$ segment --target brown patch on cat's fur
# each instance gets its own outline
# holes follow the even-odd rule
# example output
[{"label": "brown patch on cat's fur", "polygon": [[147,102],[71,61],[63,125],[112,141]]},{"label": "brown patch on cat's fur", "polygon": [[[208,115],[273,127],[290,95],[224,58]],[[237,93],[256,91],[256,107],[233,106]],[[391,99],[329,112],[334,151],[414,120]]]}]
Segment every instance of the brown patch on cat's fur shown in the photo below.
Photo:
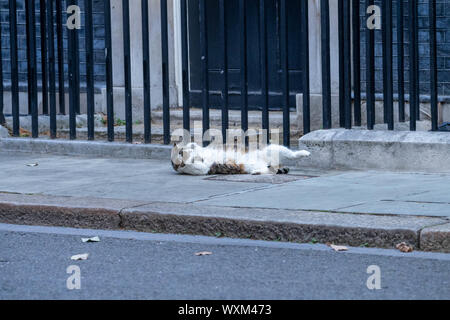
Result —
[{"label": "brown patch on cat's fur", "polygon": [[239,165],[235,163],[231,163],[220,164],[214,163],[211,167],[210,171],[207,173],[210,175],[217,175],[219,174],[224,175],[228,175],[245,174],[245,168],[243,164]]}]

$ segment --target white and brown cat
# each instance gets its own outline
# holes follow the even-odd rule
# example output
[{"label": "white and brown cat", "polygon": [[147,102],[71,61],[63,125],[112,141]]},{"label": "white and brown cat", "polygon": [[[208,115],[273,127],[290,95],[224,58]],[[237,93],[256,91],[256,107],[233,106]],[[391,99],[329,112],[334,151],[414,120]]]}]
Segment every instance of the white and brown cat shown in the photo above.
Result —
[{"label": "white and brown cat", "polygon": [[206,147],[202,147],[195,143],[190,143],[184,146],[174,145],[171,156],[172,164],[174,170],[181,174],[194,175],[240,174],[250,174],[254,175],[269,174],[286,174],[290,171],[281,164],[288,159],[297,159],[310,156],[309,152],[304,150],[298,151],[293,151],[285,147],[273,144],[260,149],[247,152],[232,150],[225,150],[222,148]]}]

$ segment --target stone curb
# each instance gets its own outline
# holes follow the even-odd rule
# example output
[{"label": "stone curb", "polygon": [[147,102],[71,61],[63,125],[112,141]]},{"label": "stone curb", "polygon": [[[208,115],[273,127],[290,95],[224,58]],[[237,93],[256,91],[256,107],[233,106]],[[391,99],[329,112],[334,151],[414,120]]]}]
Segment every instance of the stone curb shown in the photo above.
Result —
[{"label": "stone curb", "polygon": [[437,218],[397,216],[384,216],[353,214],[345,214],[329,212],[304,212],[287,210],[219,207],[180,203],[162,203],[109,199],[58,197],[35,195],[0,194],[0,223],[100,229],[129,230],[145,232],[187,234],[280,241],[307,243],[314,242],[324,243],[329,242],[342,245],[393,248],[397,244],[404,241],[421,250],[431,251],[450,252],[450,233],[448,220]]},{"label": "stone curb", "polygon": [[56,140],[44,139],[17,138],[2,138],[0,141],[0,151],[11,151],[25,153],[50,154],[80,156],[86,156],[110,158],[152,159],[165,160],[170,159],[171,146],[148,144],[132,144],[116,142],[79,141]]},{"label": "stone curb", "polygon": [[446,252],[450,253],[450,223],[445,224],[432,227],[426,228],[421,232],[420,244],[422,249],[428,251],[435,251]]}]

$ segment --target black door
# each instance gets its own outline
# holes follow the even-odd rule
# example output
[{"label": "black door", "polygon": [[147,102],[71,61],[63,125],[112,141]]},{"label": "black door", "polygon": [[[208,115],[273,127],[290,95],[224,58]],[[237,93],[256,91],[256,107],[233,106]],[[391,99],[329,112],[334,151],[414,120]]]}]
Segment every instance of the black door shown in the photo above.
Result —
[{"label": "black door", "polygon": [[[268,44],[270,106],[271,110],[281,110],[281,97],[280,38],[280,0],[266,0]],[[261,105],[260,99],[261,95],[260,72],[259,9],[259,0],[247,0],[247,38],[249,94],[249,109],[259,110]],[[210,108],[217,108],[221,106],[220,94],[222,77],[220,73],[221,60],[225,58],[218,36],[220,28],[219,23],[219,0],[206,0],[207,24],[209,59],[209,73],[211,94],[210,99]],[[240,109],[240,75],[239,0],[226,0],[228,49],[227,57],[229,66],[229,79],[230,109]],[[288,39],[290,92],[291,96],[290,103],[291,108],[295,108],[295,94],[300,93],[302,89],[301,82],[300,29],[300,0],[287,0],[288,22]],[[191,106],[196,107],[201,107],[201,70],[199,28],[199,0],[188,0],[189,30],[191,98]]]}]

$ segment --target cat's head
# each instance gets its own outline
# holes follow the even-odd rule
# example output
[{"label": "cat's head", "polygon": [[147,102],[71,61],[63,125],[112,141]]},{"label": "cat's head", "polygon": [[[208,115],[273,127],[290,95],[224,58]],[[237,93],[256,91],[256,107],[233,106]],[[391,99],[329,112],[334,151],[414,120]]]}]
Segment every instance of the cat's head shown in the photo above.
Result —
[{"label": "cat's head", "polygon": [[195,150],[195,146],[193,144],[183,145],[175,143],[172,149],[171,154],[171,160],[173,168],[176,170],[181,167],[181,168],[185,166],[188,161],[191,157],[191,155],[194,151]]},{"label": "cat's head", "polygon": [[202,149],[200,146],[194,143],[190,143],[186,145],[183,145],[175,143],[172,149],[171,156],[172,165],[175,170],[178,171],[178,169],[186,166],[186,164],[191,164],[195,162],[203,162],[202,156],[199,156],[199,150]]},{"label": "cat's head", "polygon": [[171,154],[171,159],[172,167],[173,167],[176,172],[179,168],[184,166],[183,157],[183,147],[182,147],[175,143],[172,149]]}]

